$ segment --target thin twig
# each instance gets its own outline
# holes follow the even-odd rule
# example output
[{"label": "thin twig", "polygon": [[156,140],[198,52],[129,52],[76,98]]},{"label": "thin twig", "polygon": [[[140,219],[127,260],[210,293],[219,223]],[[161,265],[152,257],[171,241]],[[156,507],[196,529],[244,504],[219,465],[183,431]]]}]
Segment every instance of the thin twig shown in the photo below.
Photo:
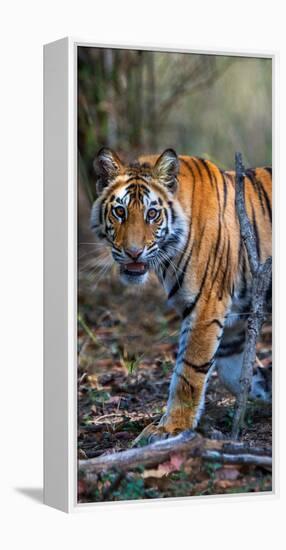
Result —
[{"label": "thin twig", "polygon": [[93,342],[93,343],[98,344],[97,338],[96,337],[90,329],[87,324],[84,320],[81,314],[78,314],[78,321],[86,333]]}]

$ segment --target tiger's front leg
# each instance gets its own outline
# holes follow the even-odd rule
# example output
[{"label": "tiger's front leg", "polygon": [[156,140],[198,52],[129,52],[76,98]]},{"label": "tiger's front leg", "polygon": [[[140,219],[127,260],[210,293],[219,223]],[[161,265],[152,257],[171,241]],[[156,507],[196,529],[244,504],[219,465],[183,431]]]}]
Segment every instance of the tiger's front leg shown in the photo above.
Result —
[{"label": "tiger's front leg", "polygon": [[204,405],[204,398],[208,380],[215,365],[215,355],[222,336],[227,307],[220,303],[211,304],[196,314],[194,321],[191,316],[186,317],[182,324],[179,346],[179,350],[171,381],[166,412],[161,419],[158,426],[152,425],[147,426],[140,435],[137,441],[143,437],[151,440],[176,434],[187,429],[195,429],[199,421]]},{"label": "tiger's front leg", "polygon": [[[183,324],[178,356],[172,378],[170,387],[166,413],[162,419],[160,424],[166,432],[174,434],[190,428],[196,428],[204,407],[204,402],[207,385],[210,375],[215,365],[215,356],[223,331],[224,317],[209,319],[200,316],[189,330]],[[185,331],[188,334],[184,337]]]}]

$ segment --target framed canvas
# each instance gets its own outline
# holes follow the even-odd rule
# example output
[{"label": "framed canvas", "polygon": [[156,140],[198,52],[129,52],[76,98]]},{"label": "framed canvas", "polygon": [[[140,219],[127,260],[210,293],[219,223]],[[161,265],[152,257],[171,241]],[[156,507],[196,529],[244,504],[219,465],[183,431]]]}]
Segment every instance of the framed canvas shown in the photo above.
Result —
[{"label": "framed canvas", "polygon": [[67,38],[44,46],[44,173],[45,245],[44,494],[45,503],[70,513],[101,503],[188,498],[190,502],[207,497],[272,495],[276,492],[272,465],[273,437],[272,314],[272,280],[271,271],[273,83],[275,55],[255,52],[210,52],[147,47],[107,46]]}]

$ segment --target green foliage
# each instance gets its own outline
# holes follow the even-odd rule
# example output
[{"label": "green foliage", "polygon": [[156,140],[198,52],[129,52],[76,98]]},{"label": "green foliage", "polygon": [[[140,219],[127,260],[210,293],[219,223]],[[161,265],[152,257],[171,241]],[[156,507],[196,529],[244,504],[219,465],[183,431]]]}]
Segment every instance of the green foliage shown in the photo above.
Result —
[{"label": "green foliage", "polygon": [[104,390],[99,390],[92,388],[88,388],[88,397],[91,404],[102,404],[110,400],[110,393]]},{"label": "green foliage", "polygon": [[84,414],[81,421],[83,425],[88,424],[92,421],[92,415],[88,414]]},{"label": "green foliage", "polygon": [[169,496],[180,497],[189,495],[193,492],[194,485],[190,478],[190,475],[182,469],[178,470],[180,471],[174,472],[170,475],[170,487],[171,495]]},{"label": "green foliage", "polygon": [[227,431],[231,431],[233,423],[234,413],[235,412],[233,407],[227,409],[225,414],[224,417],[224,426]]},{"label": "green foliage", "polygon": [[162,368],[164,375],[166,375],[173,369],[174,365],[175,364],[171,361],[163,361],[161,367]]},{"label": "green foliage", "polygon": [[115,491],[113,496],[115,500],[136,500],[146,498],[157,498],[161,495],[153,488],[146,488],[145,485],[144,479],[140,477],[131,476],[129,475],[122,481],[121,485],[120,490]]},{"label": "green foliage", "polygon": [[154,488],[146,487],[144,479],[136,473],[123,475],[125,473],[114,471],[99,474],[97,483],[93,485],[89,495],[90,501],[95,502],[109,501],[134,500],[156,498],[160,497],[159,492]]}]

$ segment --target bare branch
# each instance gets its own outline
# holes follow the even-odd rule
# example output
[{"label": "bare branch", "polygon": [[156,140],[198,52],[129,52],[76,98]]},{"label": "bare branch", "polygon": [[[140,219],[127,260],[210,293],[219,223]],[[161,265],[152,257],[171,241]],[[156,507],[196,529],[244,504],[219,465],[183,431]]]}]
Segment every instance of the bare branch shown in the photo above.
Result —
[{"label": "bare branch", "polygon": [[241,236],[245,245],[247,251],[248,259],[253,278],[255,276],[259,265],[259,260],[258,256],[256,239],[253,227],[248,218],[246,210],[244,195],[244,185],[245,169],[242,162],[242,156],[240,153],[236,153],[235,157],[236,179],[236,190],[235,201],[236,211],[239,219]]},{"label": "bare branch", "polygon": [[263,456],[251,454],[233,454],[233,455],[213,450],[215,451],[206,451],[201,455],[203,459],[220,463],[227,464],[243,464],[260,466],[267,467],[272,467],[272,458],[268,456]]},{"label": "bare branch", "polygon": [[271,467],[272,461],[269,451],[263,448],[253,448],[248,445],[232,441],[213,440],[205,438],[191,430],[188,430],[178,435],[165,440],[159,441],[149,445],[116,453],[112,453],[95,458],[79,461],[79,470],[89,476],[99,472],[113,468],[120,470],[130,470],[140,466],[148,467],[157,465],[168,460],[173,453],[184,453],[186,458],[193,457],[199,457],[204,460],[233,464],[250,464]]},{"label": "bare branch", "polygon": [[266,294],[271,281],[272,265],[272,259],[268,258],[262,265],[259,261],[255,233],[247,215],[244,197],[244,177],[245,173],[241,153],[236,153],[235,159],[236,167],[236,191],[235,204],[240,226],[241,235],[247,252],[248,260],[252,276],[252,288],[251,313],[248,319],[248,324],[246,338],[246,342],[240,381],[241,385],[241,390],[236,402],[236,407],[232,431],[232,437],[236,439],[243,424],[249,390],[250,390],[256,354],[256,343],[264,320],[264,316],[266,301]]}]

